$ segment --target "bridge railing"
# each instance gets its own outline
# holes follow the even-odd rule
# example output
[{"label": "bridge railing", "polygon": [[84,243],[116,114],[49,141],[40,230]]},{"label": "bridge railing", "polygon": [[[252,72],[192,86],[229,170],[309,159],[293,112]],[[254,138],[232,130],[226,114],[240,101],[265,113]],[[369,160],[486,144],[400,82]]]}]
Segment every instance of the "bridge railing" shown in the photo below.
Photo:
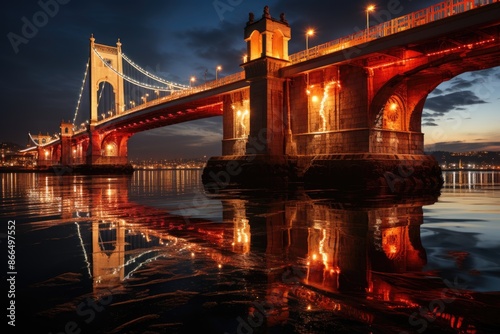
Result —
[{"label": "bridge railing", "polygon": [[329,42],[309,48],[289,56],[289,59],[292,64],[301,62],[306,60],[335,52],[379,38],[393,34],[445,18],[489,4],[500,2],[500,0],[447,0],[431,6],[411,13],[379,24],[371,27],[367,30],[359,31],[347,36],[339,38]]},{"label": "bridge railing", "polygon": [[[182,90],[174,92],[167,96],[147,101],[141,104],[117,114],[98,121],[97,124],[105,122],[121,116],[127,114],[142,110],[149,107],[160,104],[183,97],[185,97],[197,93],[222,86],[232,83],[240,81],[245,79],[245,72],[241,71],[218,79],[213,81],[202,84],[203,85],[194,86],[189,89]],[[80,128],[74,132],[79,132],[78,133],[86,131],[86,128]]]}]

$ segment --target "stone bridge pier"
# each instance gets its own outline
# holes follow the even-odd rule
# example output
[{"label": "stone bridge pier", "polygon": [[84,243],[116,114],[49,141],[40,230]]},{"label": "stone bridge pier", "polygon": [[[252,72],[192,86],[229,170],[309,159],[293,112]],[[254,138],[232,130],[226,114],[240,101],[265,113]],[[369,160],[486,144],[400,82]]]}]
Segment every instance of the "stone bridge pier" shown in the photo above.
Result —
[{"label": "stone bridge pier", "polygon": [[[430,81],[425,73],[414,80],[401,75],[401,66],[380,66],[389,59],[393,62],[394,57],[352,60],[347,63],[333,62],[318,68],[311,59],[303,62],[311,68],[290,66],[287,44],[291,37],[291,29],[282,14],[280,20],[272,18],[266,8],[260,20],[254,22],[252,13],[245,29],[248,58],[243,64],[246,80],[251,82],[247,99],[243,98],[223,115],[224,138],[223,155],[209,159],[202,177],[208,188],[216,190],[232,185],[245,186],[267,186],[300,183],[313,186],[393,192],[438,191],[442,184],[441,171],[436,161],[423,153],[423,135],[420,130],[420,118],[425,97],[441,80]],[[416,66],[407,66],[407,70],[414,70]]]},{"label": "stone bridge pier", "polygon": [[208,161],[202,177],[207,187],[216,190],[233,185],[255,187],[300,183],[305,186],[390,194],[423,193],[439,193],[443,183],[442,172],[436,160],[432,156],[424,154],[424,135],[421,130],[422,112],[427,96],[441,83],[465,72],[500,66],[500,29],[498,23],[500,7],[491,5],[389,35],[367,40],[362,44],[328,46],[332,49],[309,58],[308,50],[292,59],[288,56],[288,42],[291,37],[291,30],[283,14],[278,19],[272,18],[266,5],[262,17],[258,19],[251,13],[244,31],[248,57],[242,65],[249,86],[247,96],[239,99],[239,104],[228,105],[223,115],[224,136],[222,156],[212,158]]}]

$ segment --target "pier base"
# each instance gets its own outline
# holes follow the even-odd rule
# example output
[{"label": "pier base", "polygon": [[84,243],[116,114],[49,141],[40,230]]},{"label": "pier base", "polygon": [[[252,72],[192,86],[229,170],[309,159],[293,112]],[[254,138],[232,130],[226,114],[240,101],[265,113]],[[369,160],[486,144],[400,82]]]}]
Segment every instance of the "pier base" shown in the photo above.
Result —
[{"label": "pier base", "polygon": [[427,155],[381,154],[371,154],[353,154],[321,155],[314,157],[310,165],[304,172],[304,184],[308,187],[333,188],[382,194],[414,194],[439,193],[444,182],[441,169],[434,157]]},{"label": "pier base", "polygon": [[206,189],[212,192],[217,192],[226,188],[242,187],[247,188],[267,188],[284,187],[291,182],[297,181],[297,172],[295,167],[286,156],[249,155],[235,155],[231,156],[212,157],[208,160],[202,174],[202,180]]},{"label": "pier base", "polygon": [[432,156],[424,155],[380,154],[339,154],[337,155],[322,155],[307,157],[299,156],[295,157],[281,156],[249,155],[213,157],[207,163],[203,171],[202,178],[203,183],[208,191],[217,192],[226,188],[242,187],[247,188],[285,188],[291,185],[295,186],[299,184],[310,189],[333,189],[343,191],[393,195],[398,194],[438,194],[443,184],[442,172],[437,162]]}]

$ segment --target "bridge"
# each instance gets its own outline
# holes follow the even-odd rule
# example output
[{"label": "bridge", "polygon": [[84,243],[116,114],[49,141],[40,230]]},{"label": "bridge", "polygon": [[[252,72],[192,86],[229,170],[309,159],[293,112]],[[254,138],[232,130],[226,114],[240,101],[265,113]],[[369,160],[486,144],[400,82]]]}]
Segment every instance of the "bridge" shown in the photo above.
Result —
[{"label": "bridge", "polygon": [[[287,51],[292,29],[282,14],[279,19],[272,17],[267,6],[259,19],[251,12],[243,31],[248,53],[241,64],[243,71],[202,85],[180,85],[155,76],[137,65],[123,53],[120,40],[114,47],[98,44],[91,36],[89,61],[84,81],[89,80],[90,111],[88,120],[78,125],[73,121],[61,122],[59,135],[30,135],[36,145],[24,151],[35,153],[38,167],[66,166],[67,170],[119,168],[128,167],[127,142],[133,134],[151,129],[219,115],[223,118],[221,156],[209,158],[202,179],[212,189],[219,190],[232,184],[261,185],[279,182],[303,182],[314,185],[368,189],[382,187],[391,192],[405,192],[436,190],[442,186],[441,170],[433,158],[424,154],[424,136],[421,130],[422,111],[428,94],[441,83],[465,72],[500,66],[500,4],[498,0],[456,0],[441,2],[427,8],[381,23],[366,30],[290,55]],[[108,108],[104,110],[101,96],[105,87],[111,87],[112,92]],[[148,81],[140,81],[126,71],[126,67],[144,75]]]}]

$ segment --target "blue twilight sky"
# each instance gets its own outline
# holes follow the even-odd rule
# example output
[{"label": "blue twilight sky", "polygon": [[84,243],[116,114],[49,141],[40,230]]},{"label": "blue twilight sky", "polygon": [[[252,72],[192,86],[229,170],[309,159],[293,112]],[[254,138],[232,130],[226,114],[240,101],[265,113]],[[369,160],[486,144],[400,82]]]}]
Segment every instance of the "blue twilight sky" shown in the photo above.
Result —
[{"label": "blue twilight sky", "polygon": [[[2,44],[0,85],[2,93],[2,120],[0,124],[0,141],[9,141],[24,145],[28,143],[28,133],[57,133],[60,120],[71,120],[74,115],[89,53],[89,37],[93,33],[97,43],[113,45],[120,39],[123,52],[136,63],[163,78],[187,85],[192,75],[199,80],[214,80],[216,66],[222,66],[220,77],[240,71],[239,65],[247,49],[242,35],[250,11],[259,19],[264,6],[268,4],[272,17],[278,17],[283,11],[292,29],[292,39],[289,44],[290,54],[305,49],[304,31],[311,26],[317,33],[309,39],[309,46],[314,46],[365,28],[367,1],[344,1],[335,3],[335,9],[326,9],[324,0],[279,0],[257,1],[244,0],[166,1],[153,0],[147,1],[22,0],[8,2],[1,14]],[[422,121],[425,141],[429,149],[463,150],[476,149],[500,150],[500,67],[462,75],[444,83],[429,96]],[[221,116],[167,127],[134,135],[129,142],[129,158],[183,158],[219,155],[221,151]],[[397,2],[398,16],[437,3],[429,0],[374,0],[378,10],[371,14],[372,23],[385,20],[382,14],[390,2]],[[82,121],[88,111],[80,109],[78,116]]]}]

